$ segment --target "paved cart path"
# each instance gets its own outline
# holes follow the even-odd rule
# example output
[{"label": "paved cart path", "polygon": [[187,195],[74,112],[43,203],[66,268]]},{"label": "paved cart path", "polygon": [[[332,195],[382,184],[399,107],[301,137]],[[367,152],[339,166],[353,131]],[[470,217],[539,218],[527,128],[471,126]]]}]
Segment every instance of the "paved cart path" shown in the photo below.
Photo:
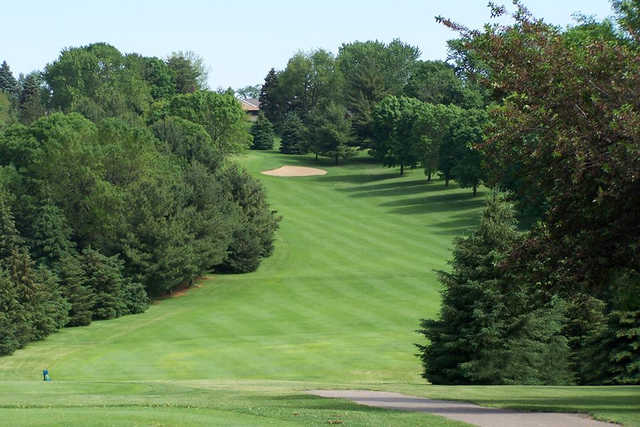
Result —
[{"label": "paved cart path", "polygon": [[484,407],[469,403],[437,400],[404,395],[399,393],[359,390],[311,390],[306,393],[323,397],[347,399],[363,405],[391,409],[424,412],[475,425],[486,427],[553,427],[618,426],[614,424],[594,420],[586,415],[554,412],[526,412],[495,408]]}]

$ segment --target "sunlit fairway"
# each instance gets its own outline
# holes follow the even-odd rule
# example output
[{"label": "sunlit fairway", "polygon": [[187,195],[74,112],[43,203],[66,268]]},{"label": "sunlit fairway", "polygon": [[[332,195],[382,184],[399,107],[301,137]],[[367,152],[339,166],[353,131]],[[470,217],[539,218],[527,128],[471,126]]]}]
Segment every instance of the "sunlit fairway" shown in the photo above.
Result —
[{"label": "sunlit fairway", "polygon": [[[300,391],[312,388],[369,388],[400,391],[427,396],[475,400],[479,403],[540,409],[587,410],[599,416],[631,424],[640,422],[640,387],[552,388],[528,387],[471,387],[459,388],[427,386],[419,376],[421,367],[414,355],[419,318],[437,315],[440,299],[436,270],[446,269],[453,238],[478,223],[484,192],[473,198],[469,189],[445,188],[442,181],[426,184],[422,170],[410,170],[401,178],[396,170],[383,168],[363,157],[337,167],[305,157],[252,152],[241,160],[266,186],[270,203],[283,216],[274,255],[263,262],[257,272],[243,275],[212,275],[184,295],[157,302],[144,314],[95,323],[88,327],[67,329],[0,360],[0,424],[165,424],[224,424],[228,425],[307,424],[341,421],[351,425],[414,425],[427,422],[457,425],[442,419],[419,414],[392,412],[307,396]],[[325,176],[286,178],[260,175],[259,171],[287,165],[318,166],[329,171]],[[54,381],[47,383],[39,381],[41,370],[47,366]]]}]

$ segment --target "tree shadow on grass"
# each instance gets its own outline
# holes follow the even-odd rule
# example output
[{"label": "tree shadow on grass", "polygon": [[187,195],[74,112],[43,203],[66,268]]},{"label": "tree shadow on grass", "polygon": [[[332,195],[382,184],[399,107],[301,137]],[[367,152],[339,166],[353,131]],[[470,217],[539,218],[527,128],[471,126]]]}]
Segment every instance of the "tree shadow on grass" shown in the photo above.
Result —
[{"label": "tree shadow on grass", "polygon": [[474,403],[483,406],[489,405],[502,407],[512,409],[525,409],[531,411],[577,412],[592,411],[592,412],[605,411],[631,413],[635,413],[640,415],[640,404],[636,396],[608,396],[604,394],[597,394],[599,395],[585,397],[581,396],[571,397],[530,398],[498,399],[472,399]]},{"label": "tree shadow on grass", "polygon": [[[275,402],[282,402],[282,405],[268,405],[272,407],[277,406],[282,408],[301,409],[327,410],[338,411],[378,412],[387,413],[388,409],[363,405],[351,401],[346,399],[336,398],[328,398],[312,395],[303,394],[299,395],[267,396],[252,396],[252,400],[259,400]],[[286,404],[290,402],[293,404]]]},{"label": "tree shadow on grass", "polygon": [[367,186],[358,188],[359,192],[355,192],[355,190],[347,189],[354,191],[352,197],[356,198],[375,197],[382,197],[403,196],[430,193],[446,190],[445,185],[430,185],[423,181],[419,184],[411,184],[411,182],[403,183],[404,182],[391,183],[384,189],[377,189],[371,190],[372,187],[379,187],[377,186]]},{"label": "tree shadow on grass", "polygon": [[417,180],[405,181],[396,181],[388,183],[369,185],[345,189],[340,191],[355,192],[362,192],[379,191],[394,190],[398,188],[419,187],[423,188],[426,191],[439,191],[445,189],[444,184],[436,183],[435,182],[429,183],[424,179],[415,179]]},{"label": "tree shadow on grass", "polygon": [[[334,159],[323,157],[318,157],[317,160],[313,154],[285,154],[275,150],[268,150],[263,152],[270,153],[270,157],[274,158],[283,163],[283,165],[316,167],[329,167],[336,166]],[[337,166],[350,168],[350,166],[371,165],[379,165],[379,162],[372,158],[367,156],[361,156],[345,160],[340,160]],[[397,171],[394,175],[398,176]]]},{"label": "tree shadow on grass", "polygon": [[358,184],[362,184],[384,180],[393,178],[397,178],[397,174],[391,173],[383,173],[381,174],[356,174],[334,175],[329,175],[316,177],[316,180],[326,183],[335,183]]},{"label": "tree shadow on grass", "polygon": [[[488,408],[495,407],[513,410],[518,410],[534,412],[566,412],[583,413],[588,412],[595,413],[599,412],[618,413],[628,416],[633,416],[640,413],[640,404],[636,396],[631,393],[624,396],[608,395],[604,393],[591,396],[561,397],[557,396],[533,398],[498,399],[492,398],[480,399],[476,398],[464,399],[453,399],[437,396],[426,398],[436,400],[469,402]],[[361,411],[370,412],[387,411],[387,409],[361,405],[339,398],[324,398],[311,395],[302,394],[298,395],[272,396],[255,396],[256,399],[275,402],[282,402],[281,408],[299,408],[344,411]],[[380,399],[387,402],[396,400],[405,404],[424,399],[407,396],[405,397],[385,397]],[[466,411],[454,408],[451,412]],[[366,400],[375,401],[374,397]],[[286,402],[292,403],[287,406]]]},{"label": "tree shadow on grass", "polygon": [[383,203],[379,206],[394,208],[389,212],[403,214],[420,214],[446,212],[451,212],[475,209],[485,206],[484,192],[479,192],[474,198],[471,193],[457,193],[433,195],[425,197],[411,198],[391,201]]},{"label": "tree shadow on grass", "polygon": [[273,152],[273,158],[277,159],[282,165],[291,166],[321,167],[326,167],[335,166],[334,162],[333,162],[328,159],[320,158],[316,161],[313,157],[309,157],[308,155],[296,155],[284,154],[277,152]]},{"label": "tree shadow on grass", "polygon": [[424,182],[420,180],[415,180],[411,181],[395,181],[387,183],[379,184],[375,184],[363,186],[344,189],[341,191],[352,192],[361,192],[381,190],[394,189],[400,187],[406,187],[417,186],[423,184]]},{"label": "tree shadow on grass", "polygon": [[436,230],[432,229],[430,232],[435,234],[446,235],[463,235],[467,232],[472,230],[478,226],[480,219],[477,215],[466,213],[467,214],[454,216],[453,219],[436,223],[432,225]]}]

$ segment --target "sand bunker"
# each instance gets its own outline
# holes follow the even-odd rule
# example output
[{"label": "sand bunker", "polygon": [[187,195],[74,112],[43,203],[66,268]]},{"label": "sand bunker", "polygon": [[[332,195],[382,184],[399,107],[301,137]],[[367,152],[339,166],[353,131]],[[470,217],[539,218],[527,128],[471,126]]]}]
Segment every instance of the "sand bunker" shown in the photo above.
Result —
[{"label": "sand bunker", "polygon": [[260,173],[267,175],[285,177],[295,177],[308,176],[323,175],[328,174],[326,170],[308,167],[288,166],[282,166],[282,167],[275,169],[263,171]]}]

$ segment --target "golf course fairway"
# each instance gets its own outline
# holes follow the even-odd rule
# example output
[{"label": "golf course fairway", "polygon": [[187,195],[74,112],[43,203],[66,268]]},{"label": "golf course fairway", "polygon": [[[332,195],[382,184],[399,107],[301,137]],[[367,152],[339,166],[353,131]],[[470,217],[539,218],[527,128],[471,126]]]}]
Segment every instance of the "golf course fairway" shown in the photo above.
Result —
[{"label": "golf course fairway", "polygon": [[[414,345],[422,339],[415,331],[421,318],[437,316],[440,300],[437,270],[446,269],[453,241],[478,223],[486,191],[472,197],[471,191],[439,180],[427,184],[422,170],[408,170],[401,178],[397,169],[384,168],[363,156],[337,166],[307,157],[252,151],[239,160],[264,183],[271,206],[282,216],[274,252],[254,273],[234,275],[209,275],[186,293],[155,302],[145,313],[64,330],[0,360],[0,425],[327,425],[462,425],[439,417],[371,408],[342,401],[304,395],[304,389],[349,388],[384,390],[443,399],[467,400],[493,406],[592,413],[596,418],[640,426],[640,387],[447,387],[427,385],[420,376],[421,368]],[[265,176],[259,172],[287,165],[317,167],[328,171],[324,176],[289,177]],[[43,368],[49,369],[52,382],[40,381]]]}]

